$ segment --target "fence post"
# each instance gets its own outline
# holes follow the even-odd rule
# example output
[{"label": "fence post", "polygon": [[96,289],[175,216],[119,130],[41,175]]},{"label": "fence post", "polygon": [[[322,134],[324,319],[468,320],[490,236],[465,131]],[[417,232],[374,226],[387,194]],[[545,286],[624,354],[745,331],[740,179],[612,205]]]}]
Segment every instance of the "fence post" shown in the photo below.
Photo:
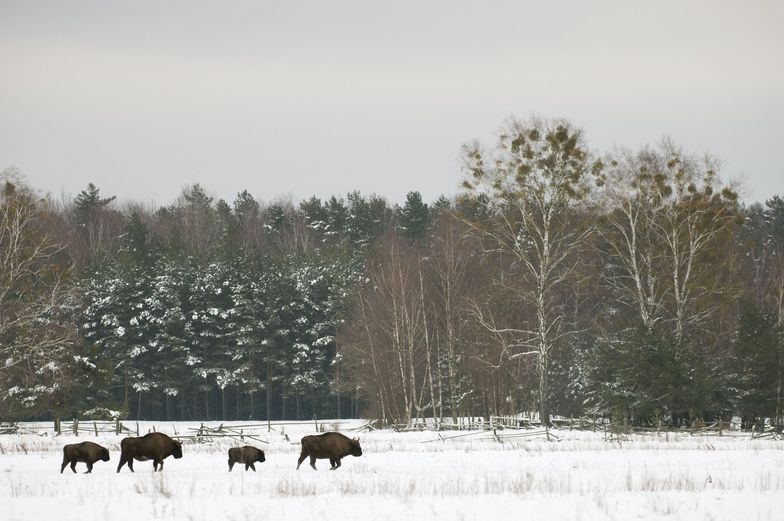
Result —
[{"label": "fence post", "polygon": [[75,418],[73,421],[73,425],[72,427],[74,436],[78,436],[78,419]]},{"label": "fence post", "polygon": [[94,429],[95,435],[97,438],[98,434],[97,423],[94,419]]},{"label": "fence post", "polygon": [[137,419],[136,424],[136,432],[137,438],[140,434],[139,427],[139,423]]},{"label": "fence post", "polygon": [[115,433],[116,435],[120,435],[121,431],[119,418],[116,418],[115,421]]},{"label": "fence post", "polygon": [[57,435],[59,435],[61,434],[60,425],[60,419],[59,417],[55,417],[54,420],[54,430]]}]

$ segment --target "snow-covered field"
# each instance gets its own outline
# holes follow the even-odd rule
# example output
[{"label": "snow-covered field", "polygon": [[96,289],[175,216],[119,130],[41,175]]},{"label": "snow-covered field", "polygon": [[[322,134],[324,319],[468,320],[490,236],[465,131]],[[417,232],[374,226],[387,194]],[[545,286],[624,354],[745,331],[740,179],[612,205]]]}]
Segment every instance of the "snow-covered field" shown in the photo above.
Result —
[{"label": "snow-covered field", "polygon": [[[256,465],[256,474],[237,466],[228,473],[226,449],[241,444],[228,439],[205,443],[184,443],[182,460],[167,459],[164,473],[153,473],[152,462],[136,462],[136,473],[116,471],[121,437],[26,436],[0,435],[0,519],[29,521],[40,519],[120,520],[169,519],[200,520],[316,520],[435,519],[634,520],[639,519],[784,520],[784,442],[752,440],[747,436],[691,437],[687,434],[634,437],[622,444],[604,441],[600,433],[555,431],[562,441],[550,442],[540,439],[491,441],[478,434],[441,442],[433,432],[401,433],[382,431],[359,434],[364,454],[359,458],[347,457],[338,471],[330,472],[328,460],[319,460],[317,473],[305,465],[295,471],[301,435],[313,434],[313,422],[282,427],[290,442],[281,433],[281,428],[261,434],[268,444],[253,443],[266,451],[267,462]],[[96,441],[111,449],[111,462],[97,462],[92,474],[86,475],[83,463],[76,466],[80,474],[59,473],[63,444],[86,440]],[[143,423],[141,431],[183,432],[195,424]]]}]

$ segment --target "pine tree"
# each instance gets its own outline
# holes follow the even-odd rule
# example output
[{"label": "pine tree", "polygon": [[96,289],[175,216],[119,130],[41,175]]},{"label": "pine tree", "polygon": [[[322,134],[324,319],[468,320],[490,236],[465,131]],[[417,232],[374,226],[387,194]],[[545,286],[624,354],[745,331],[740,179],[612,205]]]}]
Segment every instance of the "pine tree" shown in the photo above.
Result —
[{"label": "pine tree", "polygon": [[94,211],[104,208],[115,200],[117,196],[112,196],[104,199],[100,195],[100,189],[94,184],[90,182],[85,190],[82,190],[76,197],[74,201],[77,224],[84,226],[88,222],[90,214]]},{"label": "pine tree", "polygon": [[420,243],[425,237],[428,230],[430,218],[430,211],[427,204],[423,203],[420,192],[414,191],[407,194],[406,201],[403,207],[398,210],[397,214],[398,228],[409,241],[413,243]]}]

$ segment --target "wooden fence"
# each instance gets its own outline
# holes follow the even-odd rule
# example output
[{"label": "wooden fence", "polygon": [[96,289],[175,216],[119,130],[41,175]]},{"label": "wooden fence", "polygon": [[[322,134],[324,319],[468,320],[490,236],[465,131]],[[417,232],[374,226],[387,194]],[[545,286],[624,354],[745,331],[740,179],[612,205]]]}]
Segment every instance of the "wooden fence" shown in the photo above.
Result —
[{"label": "wooden fence", "polygon": [[[505,439],[543,437],[549,440],[558,438],[535,417],[513,416],[491,416],[486,420],[480,417],[470,417],[458,418],[456,422],[450,419],[442,421],[432,418],[420,419],[410,424],[392,424],[392,428],[399,432],[422,431],[436,431],[441,441],[484,433],[488,438],[501,442]],[[628,441],[630,435],[657,435],[663,433],[681,433],[693,436],[720,436],[741,434],[737,427],[732,428],[730,422],[720,421],[707,424],[699,421],[692,422],[689,426],[676,427],[661,423],[654,427],[634,427],[624,423],[612,422],[606,418],[556,418],[551,419],[552,428],[563,430],[589,430],[602,433],[605,440],[616,442]],[[216,427],[202,423],[199,427],[187,427],[184,433],[174,432],[172,437],[180,439],[192,439],[196,441],[211,441],[217,438],[231,438],[240,441],[251,440],[267,444],[262,434],[277,431],[283,437],[287,439],[286,426],[303,426],[302,422],[261,423],[223,423]],[[139,423],[135,422],[135,429],[129,428],[118,419],[110,421],[73,419],[69,420],[54,419],[54,435],[97,436],[101,434],[128,435],[141,435]],[[378,429],[379,420],[371,420],[359,425],[354,421],[331,421],[319,422],[314,419],[314,428],[318,433],[332,430],[355,431],[368,431]],[[45,435],[49,428],[41,429],[45,424],[34,424],[34,428],[15,422],[0,422],[0,434],[32,434]],[[751,430],[742,433],[756,439],[784,440],[784,429],[775,426],[763,428],[756,426]],[[471,431],[453,436],[440,435],[440,431]]]},{"label": "wooden fence", "polygon": [[[187,427],[188,432],[183,434],[175,433],[172,437],[179,439],[193,439],[197,441],[212,441],[217,438],[230,438],[239,441],[251,440],[263,443],[269,442],[262,438],[263,433],[277,432],[289,442],[288,436],[285,432],[285,426],[303,426],[302,422],[277,422],[272,424],[268,423],[242,423],[230,424],[222,423],[217,427],[208,426],[203,423],[198,427]],[[317,432],[324,432],[328,430],[349,431],[369,431],[375,429],[376,420],[372,420],[356,427],[355,422],[347,421],[334,421],[323,423],[314,422],[314,427]],[[349,424],[352,428],[346,428]]]},{"label": "wooden fence", "polygon": [[19,434],[19,425],[14,422],[0,422],[0,434]]},{"label": "wooden fence", "polygon": [[[573,418],[553,417],[551,421],[551,428],[562,430],[588,430],[602,433],[604,438],[609,441],[626,441],[631,434],[646,435],[657,435],[661,433],[681,433],[693,436],[724,436],[732,433],[736,434],[740,432],[737,427],[733,428],[731,423],[726,421],[718,421],[707,423],[697,420],[688,425],[678,427],[661,422],[657,426],[639,427],[611,421],[607,418],[596,417],[588,418]],[[431,418],[407,424],[395,424],[391,427],[399,432],[428,430],[437,432],[448,430],[493,431],[493,435],[498,442],[504,438],[537,436],[542,435],[548,439],[558,439],[550,431],[549,427],[543,425],[536,417],[518,416],[490,416],[487,420],[480,418],[466,418],[456,424],[451,421],[441,423]],[[746,436],[750,434],[753,439],[763,439],[784,440],[784,430],[780,427],[771,427],[764,430],[756,426],[750,431],[743,431]],[[500,434],[506,430],[529,431],[529,434]],[[463,437],[462,435],[452,436],[442,436],[438,438],[444,440]]]},{"label": "wooden fence", "polygon": [[56,435],[69,434],[76,436],[81,434],[97,436],[102,433],[111,433],[116,435],[134,433],[139,434],[138,421],[135,431],[123,425],[119,419],[109,421],[101,420],[85,420],[73,419],[65,422],[57,417],[54,421],[54,430]]}]

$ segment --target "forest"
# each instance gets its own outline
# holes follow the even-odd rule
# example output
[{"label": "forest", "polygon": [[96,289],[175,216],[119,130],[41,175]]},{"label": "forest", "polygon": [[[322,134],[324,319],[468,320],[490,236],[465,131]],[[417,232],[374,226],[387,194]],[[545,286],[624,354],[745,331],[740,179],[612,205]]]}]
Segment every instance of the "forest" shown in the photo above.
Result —
[{"label": "forest", "polygon": [[429,417],[440,423],[460,417],[531,413],[547,424],[552,417],[600,416],[640,425],[679,424],[740,416],[747,427],[766,421],[781,425],[784,358],[784,199],[776,195],[763,203],[745,203],[738,193],[744,188],[724,181],[715,158],[688,152],[669,139],[637,149],[592,150],[579,127],[566,120],[533,118],[507,120],[492,143],[469,142],[460,151],[462,170],[440,198],[427,202],[414,190],[400,203],[358,192],[301,200],[263,200],[244,190],[229,201],[212,197],[209,186],[187,185],[176,200],[162,206],[125,200],[90,183],[74,197],[58,199],[29,185],[20,169],[9,167],[0,173],[0,419],[96,418],[119,417],[144,420],[227,420],[367,417],[385,424],[410,423]]}]

